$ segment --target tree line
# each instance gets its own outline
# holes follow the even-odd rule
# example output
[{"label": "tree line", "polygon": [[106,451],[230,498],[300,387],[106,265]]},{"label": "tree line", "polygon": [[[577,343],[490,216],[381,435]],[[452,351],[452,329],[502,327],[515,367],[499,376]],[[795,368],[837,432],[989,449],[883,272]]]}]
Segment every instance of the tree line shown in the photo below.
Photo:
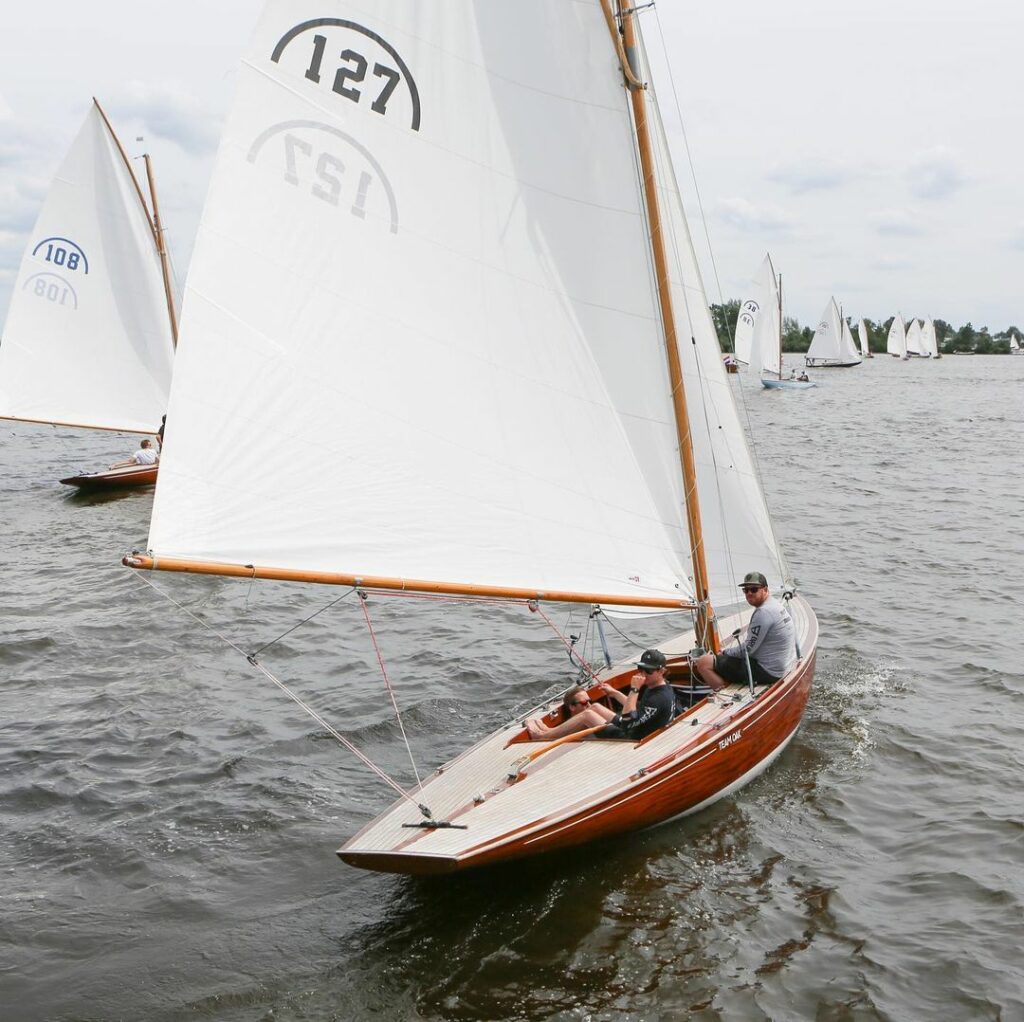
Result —
[{"label": "tree line", "polygon": [[[938,347],[941,353],[970,352],[981,354],[1009,354],[1011,335],[1021,344],[1022,332],[1015,324],[992,335],[987,327],[976,328],[969,322],[958,328],[941,319],[933,319]],[[741,301],[733,299],[721,304],[711,304],[712,316],[722,350],[733,352],[735,332]],[[800,325],[796,318],[785,316],[783,320],[782,346],[783,352],[802,353],[808,351],[815,332],[814,328]],[[889,330],[895,316],[882,321],[865,320],[868,336],[869,348],[872,353],[886,353]],[[847,317],[852,333],[857,337],[857,321]],[[908,325],[912,317],[907,317]]]}]

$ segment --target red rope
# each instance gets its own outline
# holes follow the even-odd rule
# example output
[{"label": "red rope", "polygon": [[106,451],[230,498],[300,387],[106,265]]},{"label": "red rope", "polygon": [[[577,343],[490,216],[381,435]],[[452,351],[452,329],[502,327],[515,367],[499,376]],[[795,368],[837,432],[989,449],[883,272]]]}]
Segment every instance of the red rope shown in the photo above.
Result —
[{"label": "red rope", "polygon": [[597,675],[586,660],[573,646],[565,637],[543,611],[538,603],[531,603],[529,605],[531,610],[537,612],[547,623],[565,646],[571,655],[575,655],[586,672],[590,675],[593,680],[598,681]]}]

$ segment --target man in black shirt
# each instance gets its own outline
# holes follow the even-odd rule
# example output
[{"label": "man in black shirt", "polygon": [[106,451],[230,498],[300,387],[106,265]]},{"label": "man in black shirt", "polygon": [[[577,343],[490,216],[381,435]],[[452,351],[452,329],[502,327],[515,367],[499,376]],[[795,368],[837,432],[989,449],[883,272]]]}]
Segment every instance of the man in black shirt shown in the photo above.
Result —
[{"label": "man in black shirt", "polygon": [[596,736],[602,738],[616,738],[638,741],[672,721],[675,704],[674,693],[666,681],[666,658],[660,651],[653,649],[644,652],[638,663],[639,672],[631,678],[629,691],[625,695],[606,683],[601,684],[608,696],[619,703],[621,709],[617,714],[601,704],[590,704],[585,692],[574,698],[566,720],[550,728],[539,718],[526,721],[526,728],[532,740],[550,740],[608,723]]},{"label": "man in black shirt", "polygon": [[640,672],[631,679],[630,688],[620,712],[609,725],[596,735],[600,738],[616,738],[638,741],[671,722],[675,711],[675,696],[666,679],[667,658],[659,650],[649,649],[644,652],[637,665]]}]

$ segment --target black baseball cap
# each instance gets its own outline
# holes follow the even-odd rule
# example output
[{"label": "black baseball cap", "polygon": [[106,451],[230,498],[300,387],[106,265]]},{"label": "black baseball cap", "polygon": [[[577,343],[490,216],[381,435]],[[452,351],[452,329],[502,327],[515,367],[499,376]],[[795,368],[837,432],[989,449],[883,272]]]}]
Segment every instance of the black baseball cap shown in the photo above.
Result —
[{"label": "black baseball cap", "polygon": [[768,584],[766,577],[761,572],[750,572],[745,575],[743,580],[739,585],[741,587],[754,585],[767,588]]},{"label": "black baseball cap", "polygon": [[637,663],[637,667],[643,670],[652,672],[666,667],[667,663],[667,659],[663,653],[656,649],[647,649],[642,655]]}]

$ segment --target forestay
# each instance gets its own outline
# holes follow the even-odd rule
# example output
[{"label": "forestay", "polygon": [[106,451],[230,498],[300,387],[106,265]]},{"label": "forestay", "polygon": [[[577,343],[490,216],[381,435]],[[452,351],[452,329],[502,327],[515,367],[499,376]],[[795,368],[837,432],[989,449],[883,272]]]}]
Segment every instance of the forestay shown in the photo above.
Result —
[{"label": "forestay", "polygon": [[84,124],[56,174],[24,254],[15,284],[0,349],[0,417],[149,433],[155,430],[167,408],[173,353],[173,343],[159,255],[149,215],[134,178],[98,107],[93,103]]},{"label": "forestay", "polygon": [[[447,1],[443,4],[335,2],[327,19],[320,4],[277,0],[268,4],[241,70],[203,216],[187,287],[169,417],[176,423],[162,460],[150,538],[153,555],[224,563],[631,597],[690,598],[689,551],[674,423],[626,94],[600,3]],[[738,569],[767,568],[770,534],[762,497],[746,507],[754,479],[684,224],[675,234],[687,246],[675,281],[701,488],[718,468],[723,498],[754,526],[752,539],[729,565],[721,527],[707,524],[713,587],[728,581],[733,599]]]}]

